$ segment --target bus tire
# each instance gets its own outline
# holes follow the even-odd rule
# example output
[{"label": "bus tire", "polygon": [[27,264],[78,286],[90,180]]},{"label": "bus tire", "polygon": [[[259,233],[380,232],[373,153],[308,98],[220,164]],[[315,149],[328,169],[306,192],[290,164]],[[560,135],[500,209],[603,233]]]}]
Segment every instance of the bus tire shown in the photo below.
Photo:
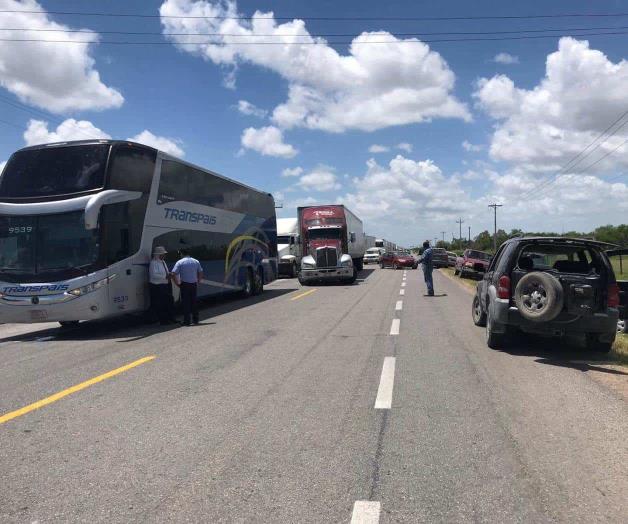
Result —
[{"label": "bus tire", "polygon": [[263,268],[259,267],[255,274],[255,277],[253,283],[253,295],[259,295],[263,292],[264,278],[263,272]]},{"label": "bus tire", "polygon": [[246,268],[246,278],[243,289],[242,288],[241,294],[243,298],[247,298],[251,297],[254,293],[254,280],[251,268]]}]

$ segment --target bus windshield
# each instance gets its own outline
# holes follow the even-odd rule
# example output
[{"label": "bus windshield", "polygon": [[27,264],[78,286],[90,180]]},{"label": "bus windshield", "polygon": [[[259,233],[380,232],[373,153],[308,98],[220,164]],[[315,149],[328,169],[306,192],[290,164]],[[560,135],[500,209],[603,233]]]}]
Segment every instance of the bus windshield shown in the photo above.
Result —
[{"label": "bus windshield", "polygon": [[86,230],[84,224],[84,211],[77,211],[61,214],[26,216],[0,216],[0,273],[20,275],[44,275],[50,273],[58,273],[69,269],[86,268],[97,262],[99,251],[98,235],[97,230]]},{"label": "bus windshield", "polygon": [[14,153],[9,160],[0,181],[0,199],[46,197],[84,192],[102,188],[105,181],[105,170],[110,144],[92,144],[76,146],[64,146],[36,149],[28,149]]}]

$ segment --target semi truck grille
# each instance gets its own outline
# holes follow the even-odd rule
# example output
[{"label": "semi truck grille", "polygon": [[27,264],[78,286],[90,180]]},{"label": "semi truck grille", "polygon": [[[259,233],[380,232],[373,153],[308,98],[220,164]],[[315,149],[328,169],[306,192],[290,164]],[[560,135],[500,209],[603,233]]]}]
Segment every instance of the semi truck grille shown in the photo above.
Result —
[{"label": "semi truck grille", "polygon": [[316,259],[317,267],[321,268],[328,267],[337,267],[337,252],[335,248],[329,247],[323,247],[321,248],[317,248],[316,253]]}]

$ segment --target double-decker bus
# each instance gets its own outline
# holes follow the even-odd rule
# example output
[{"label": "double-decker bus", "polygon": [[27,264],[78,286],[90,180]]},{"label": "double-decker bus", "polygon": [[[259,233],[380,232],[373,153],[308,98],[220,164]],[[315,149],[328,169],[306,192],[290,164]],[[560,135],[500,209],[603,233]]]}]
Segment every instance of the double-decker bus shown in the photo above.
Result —
[{"label": "double-decker bus", "polygon": [[148,279],[147,270],[153,248],[161,244],[169,251],[166,260],[171,268],[184,247],[203,265],[204,279],[199,286],[199,297],[240,291],[245,294],[261,293],[264,285],[277,276],[275,204],[272,196],[188,163],[150,147],[126,141],[92,140],[51,144],[20,149],[10,157],[0,178],[0,323],[19,323],[57,321],[64,325],[144,310],[149,307]]}]

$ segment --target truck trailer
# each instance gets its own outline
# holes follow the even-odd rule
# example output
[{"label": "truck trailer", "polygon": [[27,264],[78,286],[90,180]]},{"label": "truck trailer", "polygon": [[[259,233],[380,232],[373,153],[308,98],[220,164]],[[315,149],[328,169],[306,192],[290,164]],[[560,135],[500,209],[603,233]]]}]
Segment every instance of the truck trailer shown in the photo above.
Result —
[{"label": "truck trailer", "polygon": [[362,221],[343,205],[304,206],[298,208],[298,220],[302,253],[301,266],[298,277],[301,284],[307,284],[318,281],[337,281],[345,283],[354,283],[358,273],[363,267],[363,260],[365,249],[365,239]]}]

